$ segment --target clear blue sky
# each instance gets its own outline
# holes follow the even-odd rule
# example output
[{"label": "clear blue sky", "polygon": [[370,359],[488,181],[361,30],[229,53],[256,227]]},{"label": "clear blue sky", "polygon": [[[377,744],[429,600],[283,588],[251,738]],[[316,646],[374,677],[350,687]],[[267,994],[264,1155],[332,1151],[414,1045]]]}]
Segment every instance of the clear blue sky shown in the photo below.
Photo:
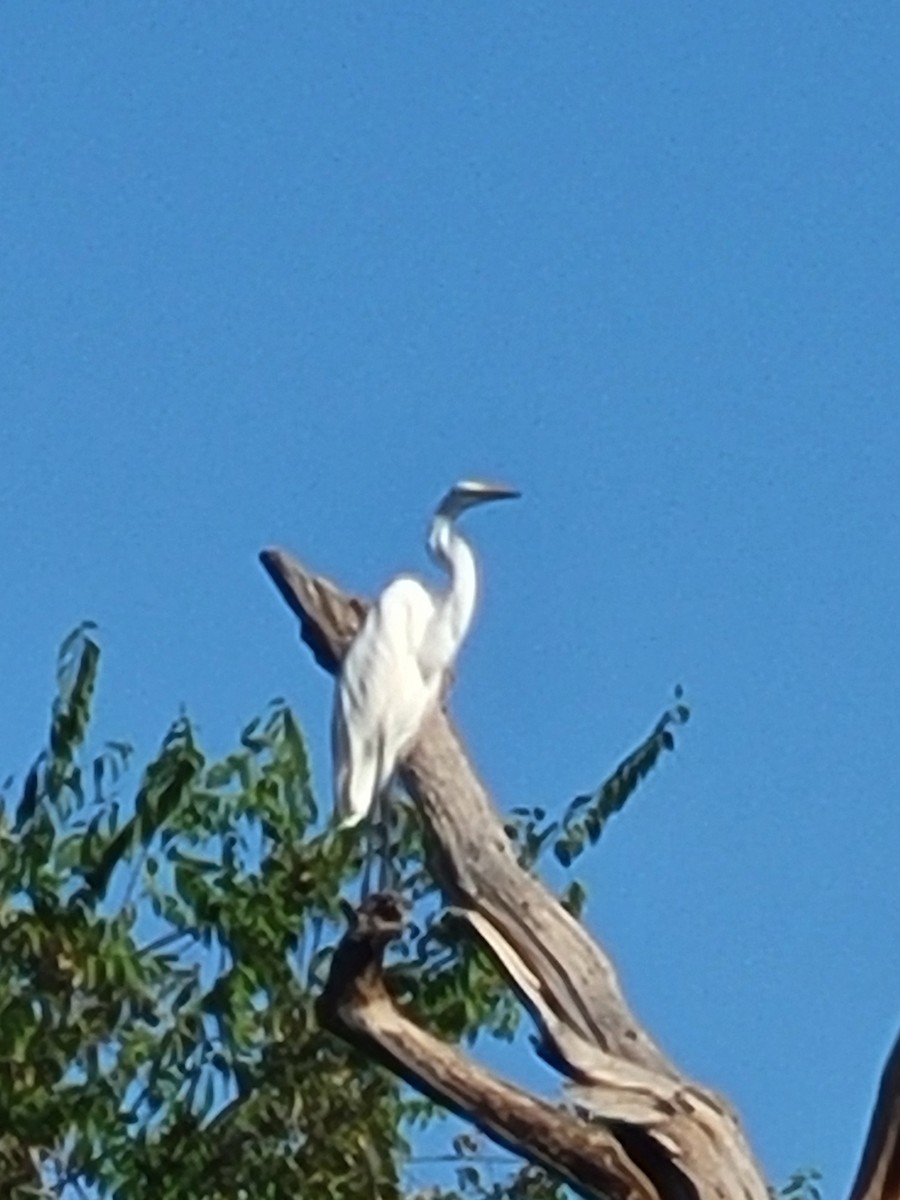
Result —
[{"label": "clear blue sky", "polygon": [[614,954],[633,1005],[679,1064],[732,1097],[774,1182],[801,1163],[823,1167],[828,1196],[841,1196],[854,1167],[878,1072],[900,1018],[900,790],[898,776],[900,317],[900,14],[891,4],[401,4],[33,5],[19,1],[0,12],[0,465],[4,712],[0,764],[20,770],[42,739],[57,642],[82,617],[99,621],[105,655],[99,718],[105,735],[130,737],[149,754],[182,701],[219,751],[274,694],[288,695],[309,731],[319,788],[326,786],[329,685],[298,646],[286,612],[255,561],[260,547],[279,542],[353,587],[371,592],[395,570],[425,566],[421,537],[430,508],[447,483],[468,473],[503,478],[523,488],[522,502],[473,516],[468,526],[484,563],[484,604],[460,668],[454,707],[500,804],[562,801],[597,782],[649,727],[680,681],[695,709],[681,743],[590,861],[590,921]]}]

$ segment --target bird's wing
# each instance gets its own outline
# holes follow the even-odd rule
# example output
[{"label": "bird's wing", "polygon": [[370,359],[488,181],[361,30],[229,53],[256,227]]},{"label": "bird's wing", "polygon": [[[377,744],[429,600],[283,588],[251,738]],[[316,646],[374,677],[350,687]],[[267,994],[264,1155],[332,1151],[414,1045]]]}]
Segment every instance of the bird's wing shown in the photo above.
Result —
[{"label": "bird's wing", "polygon": [[417,730],[422,713],[424,684],[417,663],[417,653],[433,611],[434,599],[422,583],[406,576],[392,582],[373,604],[344,658],[336,691],[332,723],[335,808],[346,823],[355,823],[367,814],[380,787],[386,782],[384,775],[392,773],[397,754]]}]

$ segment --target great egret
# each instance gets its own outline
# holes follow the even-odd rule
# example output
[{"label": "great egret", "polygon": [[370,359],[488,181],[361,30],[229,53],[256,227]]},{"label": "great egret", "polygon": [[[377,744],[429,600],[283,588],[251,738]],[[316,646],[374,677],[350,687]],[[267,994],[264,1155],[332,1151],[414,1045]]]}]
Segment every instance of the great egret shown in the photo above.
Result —
[{"label": "great egret", "polygon": [[471,623],[477,596],[477,573],[474,552],[453,524],[465,510],[489,501],[516,497],[520,494],[511,488],[477,481],[462,481],[451,488],[440,502],[431,524],[426,544],[431,558],[449,574],[450,586],[442,592],[409,575],[393,580],[370,608],[343,661],[336,688],[332,725],[335,807],[343,826],[355,825],[375,808],[374,821],[380,825],[387,859],[385,796],[400,757],[411,745],[432,704],[437,700],[445,671],[452,665]]}]

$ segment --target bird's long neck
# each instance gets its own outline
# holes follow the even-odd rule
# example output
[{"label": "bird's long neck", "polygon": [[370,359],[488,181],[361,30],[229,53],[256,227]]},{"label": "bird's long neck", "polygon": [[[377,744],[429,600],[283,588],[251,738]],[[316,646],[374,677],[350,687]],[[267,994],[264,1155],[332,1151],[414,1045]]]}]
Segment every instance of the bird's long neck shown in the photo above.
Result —
[{"label": "bird's long neck", "polygon": [[474,555],[467,541],[456,529],[451,519],[441,514],[434,518],[428,538],[428,548],[435,562],[448,572],[450,579],[450,589],[439,599],[429,638],[431,654],[439,661],[434,664],[442,670],[449,665],[466,635],[473,616],[477,594],[477,569]]}]

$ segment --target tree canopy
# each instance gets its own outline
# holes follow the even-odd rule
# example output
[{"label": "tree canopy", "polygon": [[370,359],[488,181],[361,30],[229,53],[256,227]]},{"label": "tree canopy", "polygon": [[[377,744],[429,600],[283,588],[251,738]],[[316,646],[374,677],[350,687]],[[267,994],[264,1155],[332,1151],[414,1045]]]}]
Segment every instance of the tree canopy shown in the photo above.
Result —
[{"label": "tree canopy", "polygon": [[[214,760],[207,755],[187,714],[173,720],[153,760],[137,770],[131,745],[94,730],[92,719],[101,655],[94,628],[84,624],[62,644],[46,743],[22,778],[7,778],[0,801],[0,1155],[0,1177],[11,1200],[38,1195],[176,1198],[410,1197],[410,1142],[438,1116],[438,1108],[320,1026],[315,1009],[360,868],[360,840],[318,811],[301,724],[282,700],[242,728],[233,752]],[[422,829],[412,804],[399,803],[393,835],[395,862],[414,917],[387,965],[391,990],[414,1016],[446,1040],[514,1037],[519,1010],[494,961],[442,911],[425,859]],[[529,867],[544,853],[570,869],[673,742],[673,730],[689,716],[679,695],[648,736],[595,792],[577,797],[553,820],[543,809],[516,809],[508,826],[521,862]],[[542,1170],[515,1160],[485,1169],[483,1142],[465,1134],[446,1147],[451,1168],[427,1195],[553,1200],[564,1188]],[[563,900],[577,914],[586,892],[572,877]]]}]

